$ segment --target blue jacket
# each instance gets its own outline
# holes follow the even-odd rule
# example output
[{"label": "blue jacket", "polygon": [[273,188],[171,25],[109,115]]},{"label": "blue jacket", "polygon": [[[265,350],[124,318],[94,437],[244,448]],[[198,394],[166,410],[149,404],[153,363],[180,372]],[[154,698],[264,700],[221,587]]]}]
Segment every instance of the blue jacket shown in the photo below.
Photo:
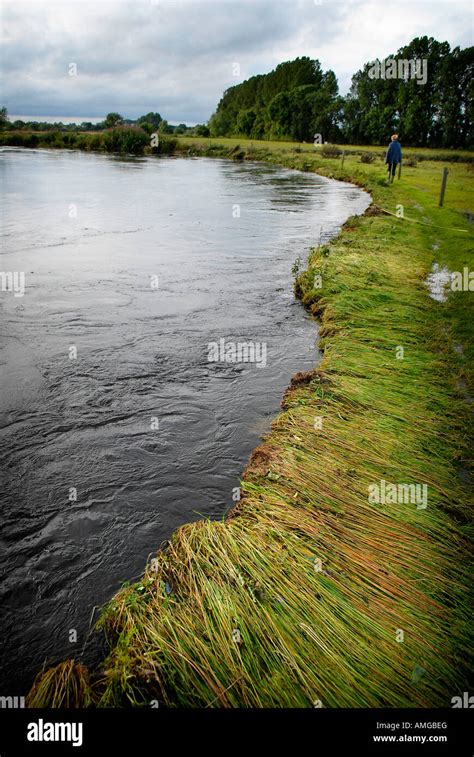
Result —
[{"label": "blue jacket", "polygon": [[391,141],[386,154],[386,158],[385,162],[390,164],[397,163],[401,162],[402,156],[401,146],[399,142],[394,140],[395,141]]}]

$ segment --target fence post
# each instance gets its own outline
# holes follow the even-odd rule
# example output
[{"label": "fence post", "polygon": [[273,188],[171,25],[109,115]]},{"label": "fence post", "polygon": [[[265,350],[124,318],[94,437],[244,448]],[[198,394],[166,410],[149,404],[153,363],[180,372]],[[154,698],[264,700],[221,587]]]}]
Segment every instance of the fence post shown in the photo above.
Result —
[{"label": "fence post", "polygon": [[444,202],[444,198],[446,187],[448,172],[448,168],[444,168],[443,173],[440,192],[439,203],[439,207],[442,207]]},{"label": "fence post", "polygon": [[344,165],[345,151],[344,149],[342,152],[341,166],[341,170],[342,169]]}]

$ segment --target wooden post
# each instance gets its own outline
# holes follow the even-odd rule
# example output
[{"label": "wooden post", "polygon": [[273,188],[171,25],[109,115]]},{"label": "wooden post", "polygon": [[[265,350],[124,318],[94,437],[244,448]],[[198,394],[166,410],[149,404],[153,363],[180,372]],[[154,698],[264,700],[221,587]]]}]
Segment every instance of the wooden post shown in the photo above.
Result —
[{"label": "wooden post", "polygon": [[439,203],[439,207],[442,207],[444,202],[444,198],[446,187],[448,172],[448,168],[444,168],[443,173],[440,192]]},{"label": "wooden post", "polygon": [[341,169],[342,169],[344,165],[345,151],[344,149],[342,152],[341,165]]}]

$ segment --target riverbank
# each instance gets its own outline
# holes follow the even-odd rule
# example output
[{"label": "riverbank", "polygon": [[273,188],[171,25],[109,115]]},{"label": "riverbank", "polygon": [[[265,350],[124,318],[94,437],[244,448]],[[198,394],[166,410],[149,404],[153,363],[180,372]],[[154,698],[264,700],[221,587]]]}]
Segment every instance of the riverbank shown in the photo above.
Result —
[{"label": "riverbank", "polygon": [[[349,219],[338,238],[313,250],[297,276],[296,289],[304,304],[321,320],[321,345],[325,355],[317,371],[295,375],[271,432],[253,454],[242,479],[241,500],[224,521],[200,521],[181,527],[148,566],[141,581],[123,588],[103,611],[99,624],[110,640],[111,651],[101,670],[90,675],[83,666],[64,663],[38,678],[28,697],[28,706],[145,705],[235,707],[449,706],[452,697],[467,689],[470,649],[468,562],[469,444],[472,438],[473,297],[469,291],[451,292],[444,303],[431,300],[424,282],[434,262],[461,273],[469,263],[472,174],[466,163],[451,164],[444,209],[437,207],[442,164],[425,160],[403,168],[402,179],[387,187],[381,160],[361,164],[361,154],[326,159],[306,147],[181,139],[177,147],[181,153],[267,161],[356,183],[371,192],[375,203],[363,217]],[[386,483],[427,486],[427,501],[407,502],[381,495]]]}]

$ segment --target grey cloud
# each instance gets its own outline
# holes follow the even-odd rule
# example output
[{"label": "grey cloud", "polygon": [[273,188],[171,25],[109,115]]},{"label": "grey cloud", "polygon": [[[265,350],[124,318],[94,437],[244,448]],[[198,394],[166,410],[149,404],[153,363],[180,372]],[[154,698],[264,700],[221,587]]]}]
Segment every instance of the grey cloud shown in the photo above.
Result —
[{"label": "grey cloud", "polygon": [[[309,0],[218,0],[203,2],[196,0],[160,0],[155,4],[147,0],[123,3],[111,0],[94,3],[64,2],[39,2],[28,4],[17,0],[16,4],[4,3],[3,10],[2,102],[12,114],[102,116],[114,109],[132,118],[150,110],[157,110],[170,120],[194,122],[208,119],[225,89],[252,75],[268,71],[291,54],[319,57],[318,50],[323,49],[331,66],[348,81],[346,66],[337,71],[337,51],[346,22],[354,11],[353,3],[325,2],[320,6]],[[72,62],[77,64],[78,77],[69,77],[68,66]],[[232,76],[232,64],[240,64],[241,78]],[[389,34],[386,51],[391,52]]]}]

